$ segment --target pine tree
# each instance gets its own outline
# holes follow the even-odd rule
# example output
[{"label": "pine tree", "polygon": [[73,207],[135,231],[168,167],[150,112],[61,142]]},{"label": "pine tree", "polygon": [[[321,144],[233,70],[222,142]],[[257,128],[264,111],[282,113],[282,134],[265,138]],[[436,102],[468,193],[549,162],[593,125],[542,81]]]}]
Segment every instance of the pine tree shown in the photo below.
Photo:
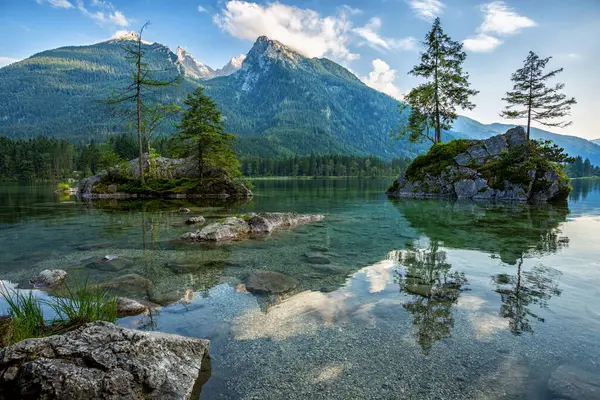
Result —
[{"label": "pine tree", "polygon": [[[524,62],[524,66],[513,73],[511,79],[514,83],[513,91],[507,92],[503,100],[509,104],[499,115],[505,118],[512,119],[527,118],[527,138],[530,139],[530,129],[532,120],[546,126],[563,128],[571,125],[572,121],[555,121],[570,114],[571,105],[577,104],[575,98],[569,98],[564,94],[559,92],[565,87],[564,83],[558,83],[553,87],[547,87],[545,82],[562,72],[563,68],[544,73],[544,69],[552,57],[540,59],[538,55],[531,51]],[[520,110],[514,110],[517,106]]]},{"label": "pine tree", "polygon": [[[470,88],[469,75],[463,69],[463,64],[466,58],[466,54],[461,43],[452,40],[448,35],[443,32],[439,18],[436,18],[431,29],[427,34],[423,43],[426,49],[421,55],[421,62],[412,69],[409,74],[427,79],[428,82],[413,89],[406,97],[406,102],[410,108],[410,114],[402,129],[396,135],[397,139],[408,136],[409,140],[415,142],[427,137],[435,143],[441,143],[441,131],[451,129],[453,121],[457,118],[456,107],[471,110],[476,106],[468,99],[479,92]],[[430,136],[429,132],[430,128],[434,128],[434,136]]]},{"label": "pine tree", "polygon": [[177,127],[187,153],[196,160],[201,182],[207,166],[221,168],[231,175],[237,177],[241,176],[239,169],[239,162],[232,147],[236,138],[235,135],[225,132],[221,114],[216,104],[211,98],[204,94],[204,88],[199,87],[183,101],[187,109],[184,113],[181,122]]},{"label": "pine tree", "polygon": [[[174,85],[179,82],[179,76],[177,75],[172,79],[167,81],[154,79],[153,75],[158,72],[163,73],[167,71],[155,71],[144,61],[145,55],[143,44],[142,35],[149,24],[148,22],[141,27],[136,36],[136,40],[128,43],[123,46],[123,50],[126,58],[132,66],[132,73],[127,87],[119,94],[111,96],[107,102],[110,106],[117,106],[126,103],[135,103],[135,109],[118,110],[127,117],[133,117],[137,133],[137,137],[139,158],[140,182],[144,185],[144,165],[143,156],[144,152],[143,145],[145,132],[148,128],[157,126],[163,118],[171,113],[161,113],[162,109],[151,108],[145,102],[145,96],[149,91]],[[148,133],[151,137],[152,130]],[[172,72],[177,74],[176,69]]]}]

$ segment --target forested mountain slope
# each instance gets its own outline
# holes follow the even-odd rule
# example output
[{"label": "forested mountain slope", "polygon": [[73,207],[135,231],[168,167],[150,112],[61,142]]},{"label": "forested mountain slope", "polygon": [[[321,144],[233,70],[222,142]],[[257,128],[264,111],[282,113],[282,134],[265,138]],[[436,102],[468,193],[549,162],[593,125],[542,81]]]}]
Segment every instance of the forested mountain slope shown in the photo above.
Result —
[{"label": "forested mountain slope", "polygon": [[[389,133],[398,123],[398,101],[367,86],[345,68],[327,59],[307,58],[278,42],[260,37],[245,58],[235,58],[227,70],[228,75],[206,80],[197,79],[201,74],[189,66],[204,66],[190,55],[180,51],[176,54],[161,44],[143,44],[151,69],[163,71],[157,78],[182,77],[180,85],[153,92],[151,96],[153,101],[164,103],[176,102],[181,104],[186,95],[199,85],[203,85],[222,109],[228,131],[240,136],[237,148],[245,156],[281,156],[321,154],[375,155],[388,159],[400,156],[412,156],[423,151],[430,144],[391,143]],[[68,139],[74,142],[105,141],[108,135],[126,131],[126,121],[110,112],[104,102],[108,97],[126,86],[132,69],[122,53],[123,40],[112,40],[88,46],[67,47],[46,51],[0,69],[0,135],[23,138],[45,135]],[[600,164],[600,147],[584,139],[535,130],[533,136],[551,139],[572,154],[590,158],[593,163]],[[443,133],[445,140],[457,137],[486,138],[509,128],[500,124],[485,125],[465,117],[459,117],[451,131]],[[173,133],[175,119],[165,125],[163,134]]]}]

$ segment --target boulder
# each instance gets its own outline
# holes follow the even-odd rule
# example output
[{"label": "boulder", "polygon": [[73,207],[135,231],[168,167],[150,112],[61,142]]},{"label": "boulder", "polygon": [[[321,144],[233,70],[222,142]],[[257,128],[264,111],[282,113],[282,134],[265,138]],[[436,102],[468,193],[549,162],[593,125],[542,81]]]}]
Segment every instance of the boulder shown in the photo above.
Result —
[{"label": "boulder", "polygon": [[515,146],[521,145],[526,143],[527,139],[527,135],[525,129],[521,126],[517,126],[517,127],[510,129],[504,134],[506,142],[509,148]]},{"label": "boulder", "polygon": [[474,159],[483,159],[490,156],[490,155],[486,150],[483,145],[474,145],[476,146],[471,146],[467,151],[468,154]]},{"label": "boulder", "polygon": [[180,207],[178,210],[179,213],[189,213],[192,211],[189,209],[184,207]]},{"label": "boulder", "polygon": [[187,233],[181,236],[180,239],[186,241],[202,241],[215,242],[233,240],[249,233],[250,232],[250,228],[248,224],[243,218],[231,217],[230,218],[226,218],[224,222],[219,222],[211,224],[196,232]]},{"label": "boulder", "polygon": [[245,285],[246,289],[250,292],[269,294],[277,294],[287,292],[297,287],[298,281],[292,278],[277,272],[261,270],[254,270],[248,276]]},{"label": "boulder", "polygon": [[24,340],[0,351],[0,398],[9,399],[198,399],[202,385],[210,374],[209,341],[153,332],[146,332],[121,328],[106,322],[95,322],[63,335]]},{"label": "boulder", "polygon": [[63,283],[67,276],[67,272],[59,269],[60,270],[44,270],[38,275],[30,279],[30,283],[34,285],[35,288],[40,289],[51,289],[57,287]]},{"label": "boulder", "polygon": [[131,316],[141,314],[146,312],[149,307],[133,299],[123,297],[119,297],[117,300],[117,310],[119,317]]},{"label": "boulder", "polygon": [[324,219],[324,215],[304,215],[293,212],[287,213],[276,212],[274,213],[263,213],[253,214],[248,221],[248,223],[253,233],[269,233],[276,230],[284,228],[292,228],[299,225],[320,221]]},{"label": "boulder", "polygon": [[127,296],[132,296],[138,298],[142,298],[146,296],[148,292],[152,287],[152,281],[137,274],[134,273],[130,274],[122,275],[110,281],[102,283],[99,286],[110,290],[116,293]]},{"label": "boulder", "polygon": [[329,264],[331,263],[330,259],[326,256],[318,253],[306,253],[305,256],[308,263],[313,264]]},{"label": "boulder", "polygon": [[600,368],[593,371],[584,370],[571,366],[565,365],[561,365],[552,373],[548,381],[548,388],[551,393],[558,398],[566,400],[596,400],[600,399]]},{"label": "boulder", "polygon": [[266,213],[250,214],[247,218],[247,222],[244,218],[230,217],[221,222],[214,223],[194,232],[190,232],[181,236],[180,240],[192,242],[216,242],[239,239],[251,233],[256,234],[270,233],[277,230],[294,228],[300,225],[320,221],[324,219],[324,215],[298,214],[294,212],[289,213]]},{"label": "boulder", "polygon": [[107,272],[118,271],[124,269],[132,265],[134,263],[130,260],[122,257],[111,255],[107,255],[100,259],[96,259],[86,260],[85,267],[88,268],[101,271],[109,271]]},{"label": "boulder", "polygon": [[506,151],[508,148],[506,144],[504,135],[497,135],[484,140],[484,145],[487,151],[490,156],[495,156],[499,155],[502,151]]},{"label": "boulder", "polygon": [[458,155],[454,158],[454,159],[456,163],[460,166],[467,166],[471,164],[472,160],[468,153],[463,153]]},{"label": "boulder", "polygon": [[198,224],[204,224],[205,222],[205,218],[202,216],[195,216],[197,217],[192,217],[186,220],[185,223],[189,225]]}]

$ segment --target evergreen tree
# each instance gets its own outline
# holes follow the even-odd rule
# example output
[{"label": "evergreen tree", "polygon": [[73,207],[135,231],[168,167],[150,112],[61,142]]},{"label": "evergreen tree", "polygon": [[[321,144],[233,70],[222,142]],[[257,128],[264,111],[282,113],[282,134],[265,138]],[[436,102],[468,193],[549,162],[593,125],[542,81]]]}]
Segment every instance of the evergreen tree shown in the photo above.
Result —
[{"label": "evergreen tree", "polygon": [[218,167],[223,169],[232,176],[241,176],[239,169],[239,162],[232,147],[236,138],[234,135],[225,132],[221,114],[213,100],[204,93],[204,88],[199,87],[187,97],[184,103],[187,108],[183,115],[181,123],[177,127],[179,131],[179,136],[183,141],[187,153],[196,159],[201,181],[207,166]]},{"label": "evergreen tree", "polygon": [[509,91],[503,99],[508,103],[505,109],[500,114],[503,118],[514,119],[527,118],[527,138],[530,139],[530,128],[532,120],[546,126],[557,127],[565,127],[570,125],[572,121],[555,121],[570,114],[571,106],[577,103],[574,97],[569,98],[564,94],[559,92],[565,87],[564,83],[558,83],[553,87],[546,86],[546,81],[554,77],[563,71],[563,68],[544,73],[545,68],[552,57],[540,59],[538,55],[530,51],[522,67],[512,74],[511,80],[514,82],[513,91]]},{"label": "evergreen tree", "polygon": [[[409,74],[427,79],[427,82],[413,89],[406,97],[406,101],[410,109],[410,116],[398,134],[397,138],[408,136],[411,141],[416,142],[428,136],[435,143],[441,143],[441,131],[450,129],[457,116],[456,111],[457,107],[464,109],[472,110],[476,106],[468,99],[479,92],[470,88],[469,76],[463,69],[463,64],[466,58],[466,54],[461,43],[452,40],[448,35],[443,32],[439,18],[436,18],[431,29],[427,34],[423,43],[426,49],[421,55],[421,62],[412,69]],[[429,136],[429,128],[434,128],[434,137]]]},{"label": "evergreen tree", "polygon": [[177,74],[172,80],[158,80],[154,78],[154,73],[163,71],[153,71],[145,61],[146,54],[142,46],[143,42],[142,37],[145,29],[149,24],[148,22],[142,26],[137,35],[136,40],[123,46],[123,50],[126,55],[126,59],[132,64],[132,73],[127,86],[122,92],[109,98],[108,104],[113,106],[120,105],[124,103],[135,103],[135,109],[119,110],[127,117],[133,117],[137,133],[140,177],[140,182],[144,185],[144,164],[143,157],[144,151],[143,147],[144,137],[144,133],[151,135],[155,126],[165,117],[169,115],[169,112],[165,112],[163,108],[150,107],[145,103],[145,99],[147,92],[163,87],[171,86],[177,83],[179,77]]}]

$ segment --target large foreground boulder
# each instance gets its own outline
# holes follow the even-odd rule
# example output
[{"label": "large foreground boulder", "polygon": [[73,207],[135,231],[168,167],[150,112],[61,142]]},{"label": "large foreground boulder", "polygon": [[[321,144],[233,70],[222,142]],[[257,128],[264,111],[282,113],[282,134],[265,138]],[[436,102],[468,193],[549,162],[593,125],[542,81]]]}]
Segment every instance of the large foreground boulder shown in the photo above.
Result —
[{"label": "large foreground boulder", "polygon": [[471,140],[461,139],[442,144],[437,144],[425,155],[416,158],[403,175],[391,185],[386,193],[393,197],[446,197],[484,201],[517,202],[545,202],[566,199],[570,190],[568,178],[564,174],[559,166],[547,160],[534,142],[529,143],[524,129],[520,126],[509,130],[505,134],[492,137],[485,140]]},{"label": "large foreground boulder", "polygon": [[277,230],[288,229],[292,229],[300,225],[306,224],[323,220],[325,216],[321,215],[299,214],[293,212],[289,213],[261,213],[248,215],[243,218],[235,217],[226,218],[223,222],[214,223],[194,232],[188,232],[179,238],[184,241],[195,242],[216,242],[234,240],[252,234],[261,234],[270,233]]},{"label": "large foreground boulder", "polygon": [[[250,198],[253,194],[243,183],[231,178],[227,172],[220,168],[205,167],[199,180],[200,174],[196,164],[190,159],[171,159],[162,157],[148,158],[147,154],[143,154],[143,162],[146,184],[143,188],[137,185],[140,176],[139,159],[135,159],[126,164],[102,171],[95,175],[81,180],[78,185],[77,194],[84,198],[126,198],[149,197],[180,198]],[[178,187],[175,183],[183,180],[187,182],[183,185]],[[168,181],[174,184],[169,186]],[[189,184],[198,181],[193,185]]]},{"label": "large foreground boulder", "polygon": [[67,334],[38,339],[27,339],[0,351],[0,399],[197,399],[203,384],[210,374],[209,341],[174,335],[145,332],[121,328],[106,322],[94,322]]}]

